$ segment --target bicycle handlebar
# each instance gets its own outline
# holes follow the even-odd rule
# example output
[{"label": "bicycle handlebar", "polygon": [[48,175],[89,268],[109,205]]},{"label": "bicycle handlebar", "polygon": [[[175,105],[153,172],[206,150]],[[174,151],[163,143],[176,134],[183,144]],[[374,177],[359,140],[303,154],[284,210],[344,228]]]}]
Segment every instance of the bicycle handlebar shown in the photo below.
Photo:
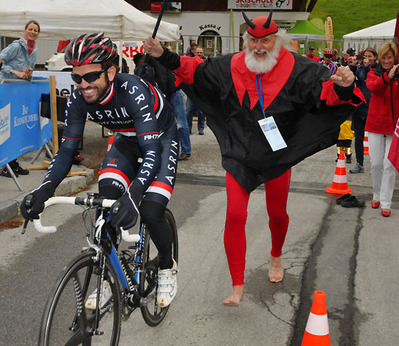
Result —
[{"label": "bicycle handlebar", "polygon": [[[110,208],[116,201],[116,200],[101,198],[103,197],[89,197],[91,196],[85,198],[81,197],[70,197],[60,196],[58,197],[52,197],[48,199],[45,203],[45,208],[57,204],[64,204],[81,205],[89,207],[92,206],[96,207],[97,206],[105,208]],[[34,219],[33,223],[35,230],[41,233],[55,233],[57,230],[56,226],[43,226],[41,222],[41,217],[39,214],[39,219]],[[128,231],[121,228],[122,239],[127,242],[137,242],[141,239],[139,234],[129,234]]]}]

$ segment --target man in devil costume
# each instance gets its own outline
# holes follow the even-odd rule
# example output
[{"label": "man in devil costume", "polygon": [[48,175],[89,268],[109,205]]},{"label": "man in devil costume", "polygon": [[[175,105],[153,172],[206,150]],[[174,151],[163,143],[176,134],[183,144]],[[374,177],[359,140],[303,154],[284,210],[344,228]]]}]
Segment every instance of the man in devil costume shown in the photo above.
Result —
[{"label": "man in devil costume", "polygon": [[147,53],[157,58],[180,78],[182,88],[208,117],[208,124],[217,138],[222,154],[222,164],[226,171],[227,211],[224,238],[225,248],[233,285],[232,292],[222,303],[229,306],[238,306],[244,296],[244,278],[246,247],[245,228],[249,194],[262,183],[266,190],[266,202],[272,241],[269,281],[274,282],[282,281],[284,273],[281,256],[289,221],[286,209],[292,166],[309,156],[336,143],[341,124],[356,105],[362,103],[363,95],[353,86],[354,76],[350,69],[340,68],[334,76],[323,66],[288,50],[289,43],[284,32],[280,32],[270,13],[269,17],[257,17],[251,21],[243,14],[249,27],[243,38],[246,48],[243,52],[208,59],[205,63],[201,58],[181,57],[162,48],[158,41],[148,37],[144,47]]}]

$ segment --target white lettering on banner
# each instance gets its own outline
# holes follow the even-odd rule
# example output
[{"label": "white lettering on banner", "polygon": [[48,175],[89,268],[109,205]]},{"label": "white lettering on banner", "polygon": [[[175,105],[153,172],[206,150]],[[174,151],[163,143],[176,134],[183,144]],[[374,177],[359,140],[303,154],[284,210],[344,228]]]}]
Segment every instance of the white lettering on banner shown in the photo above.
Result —
[{"label": "white lettering on banner", "polygon": [[268,9],[292,9],[293,0],[228,0],[228,9],[263,9],[261,10]]},{"label": "white lettering on banner", "polygon": [[0,145],[4,143],[6,140],[10,138],[10,116],[11,118],[10,111],[11,107],[9,103],[6,106],[1,109],[0,110]]},{"label": "white lettering on banner", "polygon": [[20,117],[15,117],[14,120],[14,127],[17,127],[26,124],[26,126],[30,129],[32,129],[36,124],[38,120],[39,119],[38,114],[31,114],[29,115],[28,115]]}]

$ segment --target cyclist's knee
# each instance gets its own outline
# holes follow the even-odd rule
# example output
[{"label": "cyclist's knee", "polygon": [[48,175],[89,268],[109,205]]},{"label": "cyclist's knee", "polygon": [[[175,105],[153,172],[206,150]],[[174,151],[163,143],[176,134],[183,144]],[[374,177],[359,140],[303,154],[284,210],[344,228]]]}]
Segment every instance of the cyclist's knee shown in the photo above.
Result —
[{"label": "cyclist's knee", "polygon": [[117,199],[122,196],[122,195],[124,192],[122,188],[107,184],[107,185],[99,183],[99,195],[105,197],[109,199]]},{"label": "cyclist's knee", "polygon": [[164,217],[165,206],[164,206],[160,203],[153,201],[144,200],[141,202],[140,209],[140,215],[143,222],[149,226],[152,224],[156,224],[162,222]]}]

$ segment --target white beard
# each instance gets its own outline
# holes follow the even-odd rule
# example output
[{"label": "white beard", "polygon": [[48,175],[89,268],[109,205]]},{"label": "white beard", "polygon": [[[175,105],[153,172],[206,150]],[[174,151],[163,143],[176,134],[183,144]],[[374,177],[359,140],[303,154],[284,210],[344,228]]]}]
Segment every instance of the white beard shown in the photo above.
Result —
[{"label": "white beard", "polygon": [[[264,49],[260,50],[259,51],[255,49],[251,51],[249,51],[248,47],[246,48],[245,61],[247,68],[251,71],[257,74],[266,73],[273,69],[277,62],[277,58],[279,55],[281,47],[281,42],[277,39],[275,45],[272,51],[268,51]],[[254,54],[256,52],[265,52],[267,53],[265,58],[261,60],[256,58]]]}]

